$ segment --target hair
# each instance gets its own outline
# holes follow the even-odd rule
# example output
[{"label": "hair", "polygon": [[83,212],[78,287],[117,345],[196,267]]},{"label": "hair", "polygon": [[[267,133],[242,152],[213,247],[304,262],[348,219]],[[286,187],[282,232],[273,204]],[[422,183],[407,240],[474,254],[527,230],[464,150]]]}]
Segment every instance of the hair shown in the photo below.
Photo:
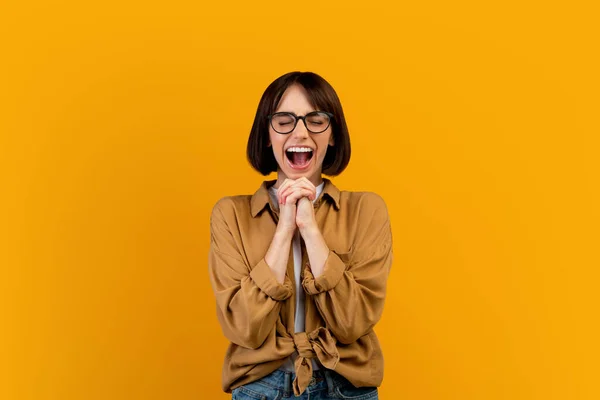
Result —
[{"label": "hair", "polygon": [[263,175],[267,175],[272,172],[277,171],[278,166],[272,150],[268,145],[269,141],[269,126],[268,115],[275,112],[283,95],[287,88],[294,84],[302,86],[307,92],[308,100],[316,110],[329,112],[334,115],[331,124],[332,133],[334,140],[334,146],[328,146],[322,167],[322,173],[331,176],[339,175],[349,163],[351,152],[350,138],[341,103],[334,89],[324,78],[313,72],[302,72],[294,71],[281,76],[272,82],[263,93],[258,106],[247,144],[247,157],[252,167]]}]

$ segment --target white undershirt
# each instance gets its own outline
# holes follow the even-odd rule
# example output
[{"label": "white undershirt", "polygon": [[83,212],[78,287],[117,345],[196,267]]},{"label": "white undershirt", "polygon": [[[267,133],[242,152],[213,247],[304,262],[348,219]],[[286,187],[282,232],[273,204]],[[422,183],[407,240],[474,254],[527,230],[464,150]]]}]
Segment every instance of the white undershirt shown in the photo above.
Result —
[{"label": "white undershirt", "polygon": [[[305,332],[305,309],[304,305],[305,301],[305,294],[301,282],[300,277],[302,265],[302,260],[301,243],[302,239],[298,228],[293,236],[292,247],[294,263],[294,272],[296,292],[295,327],[295,332]],[[296,351],[286,362],[282,368],[293,371],[293,362],[297,355]],[[272,186],[269,189],[269,193],[274,204],[278,207],[277,193],[277,189]],[[324,186],[324,182],[316,187],[316,196],[314,202],[320,195]],[[313,359],[313,369],[318,369],[318,366]]]}]

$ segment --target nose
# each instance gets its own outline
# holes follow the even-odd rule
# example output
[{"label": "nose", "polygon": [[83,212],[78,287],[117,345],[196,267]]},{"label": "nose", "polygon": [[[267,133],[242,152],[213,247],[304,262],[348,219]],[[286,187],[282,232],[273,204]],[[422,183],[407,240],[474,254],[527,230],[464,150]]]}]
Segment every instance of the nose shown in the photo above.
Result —
[{"label": "nose", "polygon": [[300,120],[300,118],[297,122],[296,126],[292,132],[290,133],[293,135],[299,138],[305,138],[309,137],[309,133],[306,127],[304,119]]}]

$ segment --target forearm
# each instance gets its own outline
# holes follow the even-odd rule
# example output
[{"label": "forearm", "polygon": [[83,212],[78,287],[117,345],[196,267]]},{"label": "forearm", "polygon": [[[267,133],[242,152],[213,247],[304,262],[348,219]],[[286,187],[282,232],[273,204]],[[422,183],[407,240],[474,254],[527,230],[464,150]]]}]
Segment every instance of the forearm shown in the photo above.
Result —
[{"label": "forearm", "polygon": [[266,262],[276,278],[277,282],[283,283],[285,278],[286,270],[290,252],[291,243],[293,236],[293,231],[291,234],[288,232],[283,230],[277,229],[267,252],[264,258]]},{"label": "forearm", "polygon": [[[270,256],[264,257],[250,265],[221,211],[221,207],[230,207],[223,201],[215,206],[211,215],[211,239],[208,259],[210,280],[216,298],[218,319],[226,337],[237,345],[253,349],[260,347],[266,338],[275,328],[282,302],[289,298],[293,292],[292,282],[284,275],[290,248],[291,236],[277,234],[272,240]],[[278,281],[274,270],[282,272]],[[265,258],[269,259],[274,267],[270,266]],[[281,228],[277,231],[288,231]]]},{"label": "forearm", "polygon": [[387,280],[393,259],[391,231],[387,213],[382,213],[377,218],[371,218],[371,225],[365,226],[366,232],[373,234],[367,240],[362,239],[352,244],[352,252],[343,255],[330,250],[325,254],[319,253],[319,235],[307,235],[307,250],[318,258],[313,265],[306,267],[303,285],[307,294],[313,296],[321,315],[338,340],[343,343],[351,343],[372,329],[381,316],[385,299]]},{"label": "forearm", "polygon": [[221,326],[226,337],[234,343],[247,348],[258,348],[274,328],[281,306],[281,302],[292,296],[292,285],[290,279],[285,278],[283,284],[278,282],[264,259],[262,259],[255,265],[250,268],[237,256],[225,253],[217,249],[216,243],[212,241],[209,253],[209,270],[211,285],[216,296],[217,314]]},{"label": "forearm", "polygon": [[329,254],[329,249],[321,232],[316,224],[301,230],[301,234],[305,243],[307,253],[312,273],[316,279],[321,276],[324,270],[325,263]]},{"label": "forearm", "polygon": [[380,273],[375,276],[382,281],[380,285],[372,285],[366,287],[356,282],[350,273],[344,273],[338,284],[331,290],[313,295],[317,308],[331,331],[341,343],[352,343],[365,334],[378,322],[382,314],[385,300],[385,280]]}]

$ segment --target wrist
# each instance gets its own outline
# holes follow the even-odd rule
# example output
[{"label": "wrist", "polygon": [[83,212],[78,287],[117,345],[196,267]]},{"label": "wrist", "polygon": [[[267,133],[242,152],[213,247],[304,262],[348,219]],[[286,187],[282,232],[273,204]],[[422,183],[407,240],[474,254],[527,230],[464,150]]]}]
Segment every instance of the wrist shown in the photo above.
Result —
[{"label": "wrist", "polygon": [[291,241],[293,237],[295,232],[295,228],[284,227],[280,225],[278,225],[275,232],[274,236],[274,240],[281,242]]},{"label": "wrist", "polygon": [[305,242],[315,238],[319,236],[321,234],[316,222],[311,222],[313,223],[309,223],[302,226],[298,226],[298,228]]}]

